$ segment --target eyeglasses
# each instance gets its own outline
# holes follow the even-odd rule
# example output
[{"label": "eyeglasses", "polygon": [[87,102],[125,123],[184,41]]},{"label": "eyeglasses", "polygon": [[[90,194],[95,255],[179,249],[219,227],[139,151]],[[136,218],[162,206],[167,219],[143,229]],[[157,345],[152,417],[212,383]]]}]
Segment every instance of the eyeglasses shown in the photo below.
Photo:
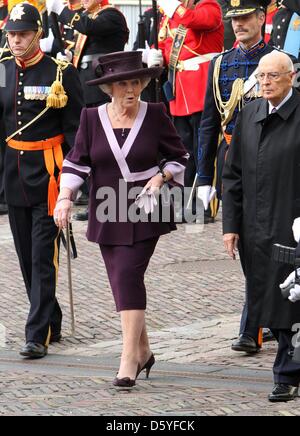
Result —
[{"label": "eyeglasses", "polygon": [[277,73],[279,72],[260,73],[256,74],[255,77],[258,81],[262,81],[267,78],[268,79],[271,81],[275,81],[279,80],[280,76],[283,75],[291,73],[291,71],[286,71],[288,72]]}]

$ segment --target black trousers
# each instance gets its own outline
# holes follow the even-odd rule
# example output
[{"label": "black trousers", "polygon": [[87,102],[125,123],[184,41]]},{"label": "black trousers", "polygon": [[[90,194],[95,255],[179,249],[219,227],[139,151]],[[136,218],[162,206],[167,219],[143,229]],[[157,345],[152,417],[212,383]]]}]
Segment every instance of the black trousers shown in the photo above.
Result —
[{"label": "black trousers", "polygon": [[56,334],[61,332],[62,313],[59,305],[56,299],[55,294],[58,270],[59,253],[58,230],[53,220],[53,217],[48,216],[48,205],[44,203],[28,208],[8,206],[10,224],[30,305],[30,308],[25,330],[26,342],[36,342],[42,344],[47,345],[50,337],[49,333]]},{"label": "black trousers", "polygon": [[[192,187],[194,182],[195,176],[197,172],[198,158],[198,152],[200,137],[200,127],[202,112],[197,112],[187,116],[174,116],[173,121],[176,129],[190,156],[185,170],[184,181],[184,187]],[[196,196],[194,195],[193,199],[192,208],[194,214],[196,211]],[[211,217],[211,212],[210,207],[204,213],[206,217]],[[183,204],[183,208],[185,208],[188,199],[185,199],[185,204]]]},{"label": "black trousers", "polygon": [[187,116],[174,116],[174,124],[177,131],[190,155],[186,168],[185,173],[185,177],[184,181],[185,187],[192,187],[197,169],[197,163],[198,149],[199,139],[200,125],[202,114],[202,112],[198,112]]},{"label": "black trousers", "polygon": [[300,380],[300,363],[292,360],[292,355],[291,353],[294,349],[292,344],[292,340],[295,334],[296,333],[289,330],[280,330],[270,329],[278,342],[278,346],[277,355],[273,366],[274,382],[288,384],[294,386],[299,386]]},{"label": "black trousers", "polygon": [[0,141],[0,204],[4,204],[5,203],[4,188],[4,160],[5,146],[0,139],[1,143]]},{"label": "black trousers", "polygon": [[245,273],[245,264],[243,247],[241,241],[239,241],[239,245],[238,245],[240,260],[243,271],[245,278],[245,301],[242,313],[240,324],[240,329],[239,334],[248,336],[252,338],[258,343],[259,331],[260,330],[258,326],[254,325],[253,324],[250,320],[248,316],[248,298],[247,279]]}]

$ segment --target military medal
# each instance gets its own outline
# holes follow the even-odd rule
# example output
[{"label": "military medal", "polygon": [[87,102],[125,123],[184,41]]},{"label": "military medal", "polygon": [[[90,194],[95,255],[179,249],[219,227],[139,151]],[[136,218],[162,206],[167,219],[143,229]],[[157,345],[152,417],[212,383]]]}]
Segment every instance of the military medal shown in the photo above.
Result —
[{"label": "military medal", "polygon": [[40,101],[46,100],[48,96],[50,93],[50,87],[48,86],[25,86],[24,89],[24,98],[27,100],[42,100]]}]

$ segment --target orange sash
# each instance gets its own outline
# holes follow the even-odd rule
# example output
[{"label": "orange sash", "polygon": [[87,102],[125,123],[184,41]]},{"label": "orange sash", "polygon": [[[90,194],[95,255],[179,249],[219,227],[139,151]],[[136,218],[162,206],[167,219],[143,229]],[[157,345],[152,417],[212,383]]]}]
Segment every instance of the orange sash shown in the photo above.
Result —
[{"label": "orange sash", "polygon": [[[50,176],[48,188],[48,212],[49,216],[53,216],[53,214],[57,199],[61,173],[63,164],[63,154],[62,150],[61,145],[64,141],[64,135],[59,135],[45,140],[37,141],[19,141],[11,139],[8,142],[8,146],[14,149],[24,151],[44,151],[44,159],[46,168],[49,175]],[[55,163],[59,170],[59,175],[57,181],[54,174],[55,170]]]}]

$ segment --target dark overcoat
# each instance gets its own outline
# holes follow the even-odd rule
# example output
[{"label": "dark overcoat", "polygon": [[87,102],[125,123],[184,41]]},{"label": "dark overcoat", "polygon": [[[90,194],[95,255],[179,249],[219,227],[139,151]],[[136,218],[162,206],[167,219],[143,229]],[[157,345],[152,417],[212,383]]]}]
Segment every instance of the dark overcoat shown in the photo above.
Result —
[{"label": "dark overcoat", "polygon": [[279,286],[293,269],[290,265],[276,263],[272,259],[272,244],[277,243],[289,246],[295,246],[292,230],[293,220],[300,215],[300,95],[294,90],[292,97],[274,114],[268,115],[269,110],[267,100],[260,99],[247,105],[239,115],[223,173],[223,233],[239,233],[244,257],[249,299],[249,319],[256,325],[280,329],[290,329],[294,323],[300,322],[300,302],[293,304],[282,298]]}]

